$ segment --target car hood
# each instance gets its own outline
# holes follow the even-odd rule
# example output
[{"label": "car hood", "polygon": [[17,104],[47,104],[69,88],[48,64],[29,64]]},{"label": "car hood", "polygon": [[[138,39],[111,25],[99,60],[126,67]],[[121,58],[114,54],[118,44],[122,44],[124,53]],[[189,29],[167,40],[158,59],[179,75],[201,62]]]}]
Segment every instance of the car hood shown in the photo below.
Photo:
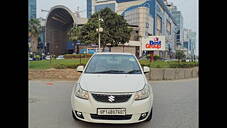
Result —
[{"label": "car hood", "polygon": [[144,87],[145,83],[145,79],[143,75],[141,74],[82,74],[79,81],[81,88],[88,91],[99,92],[133,92],[141,90]]}]

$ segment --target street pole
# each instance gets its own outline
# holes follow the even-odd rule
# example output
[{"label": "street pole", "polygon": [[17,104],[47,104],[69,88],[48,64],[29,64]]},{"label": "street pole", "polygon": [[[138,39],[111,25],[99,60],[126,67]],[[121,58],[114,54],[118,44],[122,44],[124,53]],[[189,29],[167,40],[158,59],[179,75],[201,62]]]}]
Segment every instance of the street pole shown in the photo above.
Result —
[{"label": "street pole", "polygon": [[140,55],[143,56],[143,52],[142,45],[143,41],[142,43],[142,37],[139,37],[140,42],[141,44],[140,49],[140,53],[139,57]]},{"label": "street pole", "polygon": [[99,40],[98,38],[99,48],[99,53],[101,49],[100,48],[100,14],[98,14],[98,25],[99,23],[98,32]]},{"label": "street pole", "polygon": [[150,62],[153,63],[154,61],[154,51],[150,51]]}]

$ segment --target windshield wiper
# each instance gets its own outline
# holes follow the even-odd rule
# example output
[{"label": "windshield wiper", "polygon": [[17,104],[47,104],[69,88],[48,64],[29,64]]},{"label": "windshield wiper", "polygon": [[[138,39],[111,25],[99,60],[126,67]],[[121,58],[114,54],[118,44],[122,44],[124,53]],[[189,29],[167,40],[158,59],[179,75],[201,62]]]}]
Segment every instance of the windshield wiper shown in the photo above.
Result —
[{"label": "windshield wiper", "polygon": [[130,74],[137,73],[141,73],[141,71],[139,70],[133,70],[126,73]]},{"label": "windshield wiper", "polygon": [[115,74],[120,73],[124,73],[124,71],[114,70],[106,70],[108,71],[94,72],[97,73],[117,73]]}]

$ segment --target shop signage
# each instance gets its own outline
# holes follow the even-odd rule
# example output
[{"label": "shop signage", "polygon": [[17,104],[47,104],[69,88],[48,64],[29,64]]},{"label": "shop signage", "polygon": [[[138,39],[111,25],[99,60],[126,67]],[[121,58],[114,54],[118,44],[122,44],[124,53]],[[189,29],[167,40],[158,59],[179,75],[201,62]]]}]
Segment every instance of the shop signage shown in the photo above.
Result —
[{"label": "shop signage", "polygon": [[155,50],[164,51],[165,49],[165,36],[149,36],[149,37],[142,39],[142,50],[149,51],[157,51]]}]

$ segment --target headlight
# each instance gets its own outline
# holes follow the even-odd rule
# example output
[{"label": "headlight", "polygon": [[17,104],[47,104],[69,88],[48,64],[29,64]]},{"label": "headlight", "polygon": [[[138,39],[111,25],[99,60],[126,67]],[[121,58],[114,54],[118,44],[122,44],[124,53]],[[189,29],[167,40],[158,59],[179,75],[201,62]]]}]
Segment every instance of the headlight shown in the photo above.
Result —
[{"label": "headlight", "polygon": [[140,100],[145,99],[149,97],[149,89],[148,85],[145,85],[143,89],[139,91],[138,90],[135,94],[135,100]]},{"label": "headlight", "polygon": [[88,91],[84,90],[79,86],[81,85],[77,83],[74,91],[75,96],[79,97],[80,98],[89,100],[87,99],[89,98]]}]

